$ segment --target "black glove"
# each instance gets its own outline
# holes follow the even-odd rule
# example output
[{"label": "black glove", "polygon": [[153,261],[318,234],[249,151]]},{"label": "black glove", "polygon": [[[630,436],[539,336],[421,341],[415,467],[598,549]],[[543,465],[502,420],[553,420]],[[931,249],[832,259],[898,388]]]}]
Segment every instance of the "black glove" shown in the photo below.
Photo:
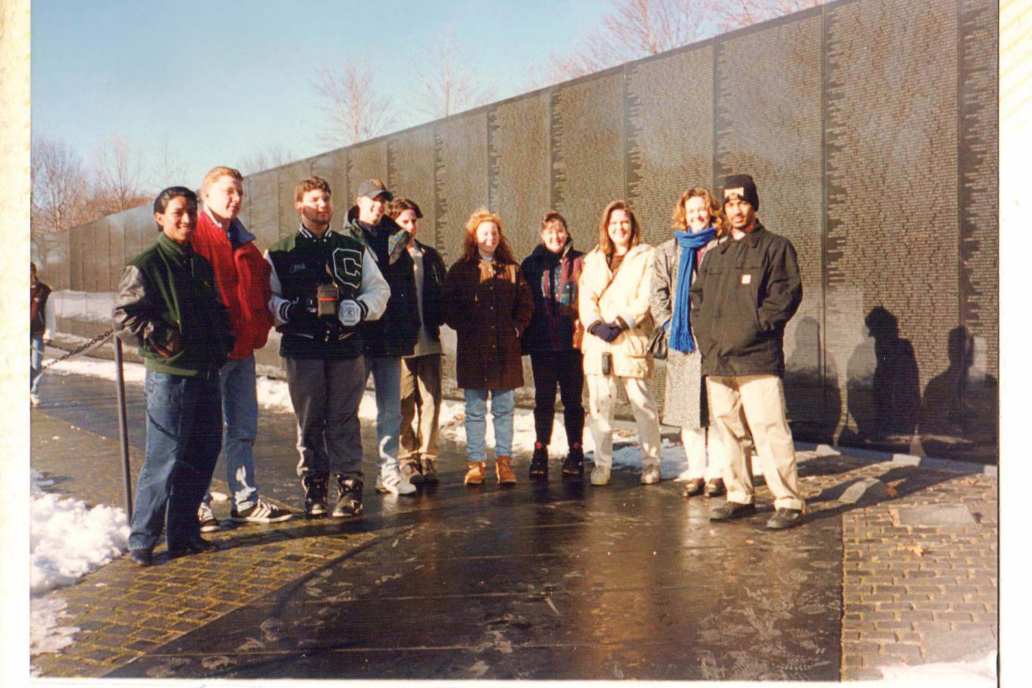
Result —
[{"label": "black glove", "polygon": [[611,343],[618,337],[621,332],[619,326],[599,321],[593,324],[588,331],[592,334],[606,342]]},{"label": "black glove", "polygon": [[291,301],[282,303],[279,310],[280,319],[288,323],[300,324],[300,322],[317,320],[317,307],[314,299],[302,297],[298,297]]}]

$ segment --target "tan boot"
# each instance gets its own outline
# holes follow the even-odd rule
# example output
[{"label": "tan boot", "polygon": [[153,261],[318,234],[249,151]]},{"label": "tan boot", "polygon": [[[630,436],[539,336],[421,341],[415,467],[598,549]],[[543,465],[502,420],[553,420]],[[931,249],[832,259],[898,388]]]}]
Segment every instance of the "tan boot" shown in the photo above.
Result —
[{"label": "tan boot", "polygon": [[464,485],[479,485],[483,483],[486,473],[486,461],[476,461],[474,462],[470,462],[468,470],[464,480]]},{"label": "tan boot", "polygon": [[509,456],[496,456],[495,466],[498,485],[516,485],[516,477],[511,467],[511,460]]}]

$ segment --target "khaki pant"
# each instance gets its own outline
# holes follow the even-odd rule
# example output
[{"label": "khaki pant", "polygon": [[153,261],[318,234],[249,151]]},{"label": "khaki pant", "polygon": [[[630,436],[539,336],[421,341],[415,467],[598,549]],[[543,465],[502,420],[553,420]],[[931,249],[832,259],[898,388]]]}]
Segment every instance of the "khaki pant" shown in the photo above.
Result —
[{"label": "khaki pant", "polygon": [[637,426],[640,444],[643,455],[642,465],[658,464],[660,460],[660,431],[656,406],[650,394],[647,381],[639,378],[610,377],[590,374],[586,376],[589,390],[589,410],[591,421],[590,425],[595,447],[594,461],[596,465],[612,467],[612,422],[618,385],[622,384],[632,407]]},{"label": "khaki pant", "polygon": [[[726,463],[724,478],[728,502],[753,503],[754,489],[750,458],[743,445],[750,429],[767,485],[775,497],[775,507],[804,510],[805,506],[799,489],[793,438],[787,422],[781,377],[771,375],[750,375],[731,377],[707,377],[707,390],[709,397],[711,417],[720,432]],[[743,410],[748,430],[742,422]]]},{"label": "khaki pant", "polygon": [[410,358],[403,358],[401,364],[400,388],[401,400],[400,461],[418,456],[436,459],[439,445],[439,418],[442,395],[441,372],[442,357],[438,353]]},{"label": "khaki pant", "polygon": [[681,428],[681,436],[688,464],[687,480],[704,479],[708,481],[723,478],[725,462],[725,454],[721,444],[719,432],[712,423],[709,427],[695,428]]}]

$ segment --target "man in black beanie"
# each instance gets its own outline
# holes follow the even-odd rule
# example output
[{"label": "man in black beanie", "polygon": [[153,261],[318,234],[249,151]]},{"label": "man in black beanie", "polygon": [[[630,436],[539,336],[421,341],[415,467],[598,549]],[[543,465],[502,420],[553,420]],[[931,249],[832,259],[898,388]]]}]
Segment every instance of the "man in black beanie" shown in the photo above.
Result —
[{"label": "man in black beanie", "polygon": [[[710,521],[728,521],[756,513],[750,457],[743,449],[751,430],[767,484],[775,498],[776,514],[765,524],[772,529],[787,529],[800,524],[806,507],[799,490],[793,438],[787,422],[782,381],[784,370],[784,329],[802,301],[802,287],[795,251],[790,241],[767,230],[755,217],[760,204],[757,189],[751,175],[737,174],[726,177],[722,191],[724,210],[732,231],[708,253],[690,290],[693,329],[703,358],[702,371],[706,378],[710,408],[726,454],[725,471],[727,502],[710,513]],[[743,410],[748,430],[741,421]]]}]

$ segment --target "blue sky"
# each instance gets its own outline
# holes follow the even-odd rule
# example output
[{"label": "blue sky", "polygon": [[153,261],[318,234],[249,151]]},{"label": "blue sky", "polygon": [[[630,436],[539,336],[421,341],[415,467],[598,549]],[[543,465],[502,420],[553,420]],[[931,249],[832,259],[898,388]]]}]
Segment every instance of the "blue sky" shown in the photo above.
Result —
[{"label": "blue sky", "polygon": [[[326,149],[317,136],[325,121],[311,84],[320,64],[358,55],[375,62],[384,92],[400,105],[418,85],[410,64],[436,34],[453,29],[466,57],[500,100],[527,90],[529,71],[543,78],[551,55],[566,50],[598,22],[612,4],[598,0],[453,0],[449,1],[383,0],[376,2],[314,0],[298,3],[275,0],[240,0],[236,2],[108,0],[101,2],[43,0],[32,4],[32,133],[66,141],[89,161],[98,143],[118,134],[144,150],[146,183],[165,145],[174,152],[192,185],[199,182],[205,171],[215,164],[238,164],[243,157],[278,145],[300,159]],[[399,109],[400,124],[410,125],[426,119],[422,116],[408,117]]]}]

